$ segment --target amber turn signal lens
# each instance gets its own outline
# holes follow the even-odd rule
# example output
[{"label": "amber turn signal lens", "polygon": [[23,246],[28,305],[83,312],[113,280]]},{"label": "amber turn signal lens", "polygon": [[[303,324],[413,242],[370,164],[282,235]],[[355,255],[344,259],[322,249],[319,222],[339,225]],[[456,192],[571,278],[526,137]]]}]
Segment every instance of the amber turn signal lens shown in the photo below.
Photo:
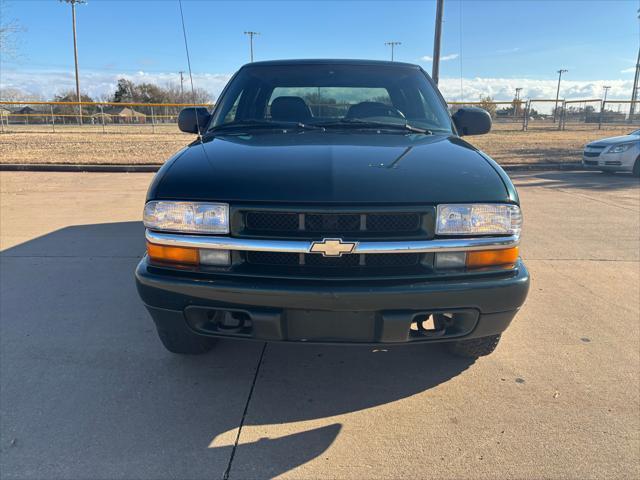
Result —
[{"label": "amber turn signal lens", "polygon": [[184,264],[197,265],[199,262],[199,257],[198,250],[193,248],[165,246],[147,242],[147,254],[152,261],[165,262]]},{"label": "amber turn signal lens", "polygon": [[476,251],[468,252],[467,256],[466,265],[469,268],[474,268],[505,265],[512,265],[516,263],[518,256],[518,247],[513,247],[513,248],[497,250]]}]

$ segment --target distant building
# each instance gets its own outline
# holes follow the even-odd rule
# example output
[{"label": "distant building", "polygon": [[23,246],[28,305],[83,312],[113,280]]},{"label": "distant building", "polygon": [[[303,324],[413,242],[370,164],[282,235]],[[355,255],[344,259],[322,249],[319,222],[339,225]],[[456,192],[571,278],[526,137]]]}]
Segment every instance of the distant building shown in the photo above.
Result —
[{"label": "distant building", "polygon": [[19,109],[15,110],[8,116],[8,120],[12,123],[23,123],[27,124],[40,123],[45,123],[45,113],[38,111],[31,107],[26,106]]},{"label": "distant building", "polygon": [[102,123],[104,118],[104,123],[131,124],[142,124],[146,123],[146,115],[140,112],[136,111],[129,107],[122,107],[116,106],[112,107],[104,108],[102,112],[96,113],[91,116],[95,123]]}]

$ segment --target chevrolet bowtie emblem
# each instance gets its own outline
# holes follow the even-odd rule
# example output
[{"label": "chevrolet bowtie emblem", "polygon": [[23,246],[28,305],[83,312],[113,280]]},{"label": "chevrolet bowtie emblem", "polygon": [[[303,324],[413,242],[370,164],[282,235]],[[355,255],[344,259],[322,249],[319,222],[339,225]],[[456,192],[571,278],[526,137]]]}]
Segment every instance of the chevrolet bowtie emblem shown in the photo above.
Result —
[{"label": "chevrolet bowtie emblem", "polygon": [[313,242],[309,252],[316,253],[322,253],[323,256],[328,257],[341,257],[343,254],[352,253],[358,243],[354,242],[344,242],[340,239],[328,238],[321,241]]}]

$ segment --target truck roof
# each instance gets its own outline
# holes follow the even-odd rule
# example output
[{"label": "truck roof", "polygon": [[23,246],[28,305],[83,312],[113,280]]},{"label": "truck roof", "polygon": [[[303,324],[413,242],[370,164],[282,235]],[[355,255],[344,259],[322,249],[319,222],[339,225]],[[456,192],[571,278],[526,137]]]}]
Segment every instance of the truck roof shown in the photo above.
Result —
[{"label": "truck roof", "polygon": [[422,68],[415,64],[393,61],[392,61],[357,59],[284,59],[280,60],[258,61],[246,64],[242,67],[262,66],[313,65],[329,65],[333,64],[344,65],[372,65],[392,67],[401,67]]}]

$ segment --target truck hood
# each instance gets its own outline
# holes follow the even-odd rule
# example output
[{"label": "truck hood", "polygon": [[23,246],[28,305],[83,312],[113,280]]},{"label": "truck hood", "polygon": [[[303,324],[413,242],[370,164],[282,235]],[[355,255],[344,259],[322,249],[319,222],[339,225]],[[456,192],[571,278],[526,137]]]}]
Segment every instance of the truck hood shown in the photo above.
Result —
[{"label": "truck hood", "polygon": [[148,199],[201,200],[235,203],[257,203],[426,204],[450,202],[496,202],[513,200],[505,183],[506,177],[496,165],[458,137],[446,135],[419,135],[304,131],[299,133],[261,133],[254,135],[227,135],[210,138],[201,143],[194,143],[163,168],[149,191]]}]

